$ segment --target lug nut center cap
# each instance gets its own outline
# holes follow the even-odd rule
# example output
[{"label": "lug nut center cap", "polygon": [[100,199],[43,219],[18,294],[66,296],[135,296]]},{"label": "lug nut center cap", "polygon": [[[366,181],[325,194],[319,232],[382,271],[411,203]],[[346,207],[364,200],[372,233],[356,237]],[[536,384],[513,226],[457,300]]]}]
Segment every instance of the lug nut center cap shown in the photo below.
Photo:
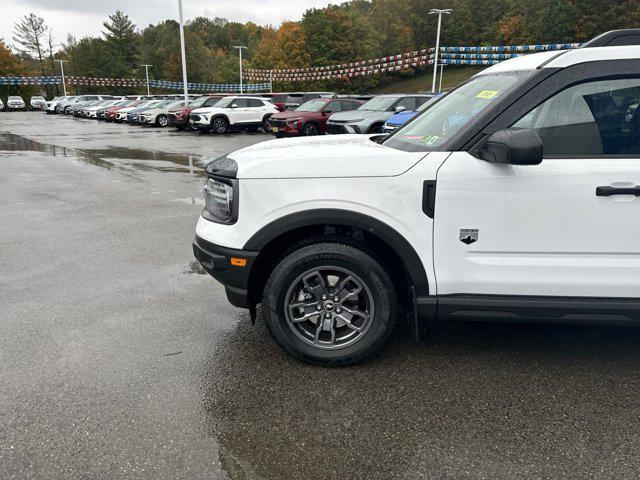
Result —
[{"label": "lug nut center cap", "polygon": [[334,306],[333,302],[326,302],[325,304],[325,308],[327,311],[331,311],[334,310]]}]

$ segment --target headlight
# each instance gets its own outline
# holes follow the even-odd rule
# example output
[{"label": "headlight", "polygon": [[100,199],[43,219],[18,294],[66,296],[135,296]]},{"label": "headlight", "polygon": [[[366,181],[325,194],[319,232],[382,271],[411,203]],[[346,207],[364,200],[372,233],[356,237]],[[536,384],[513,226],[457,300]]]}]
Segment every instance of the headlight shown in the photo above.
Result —
[{"label": "headlight", "polygon": [[228,224],[234,223],[236,219],[235,201],[234,182],[230,180],[228,183],[214,178],[209,178],[202,189],[205,202],[205,209],[202,215],[209,220],[214,222]]}]

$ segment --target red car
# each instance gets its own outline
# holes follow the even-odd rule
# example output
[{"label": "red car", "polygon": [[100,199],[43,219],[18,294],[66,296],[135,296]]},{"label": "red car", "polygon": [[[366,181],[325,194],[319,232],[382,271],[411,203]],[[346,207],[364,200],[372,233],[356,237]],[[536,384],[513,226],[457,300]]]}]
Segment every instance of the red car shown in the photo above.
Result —
[{"label": "red car", "polygon": [[193,109],[207,107],[213,105],[226,96],[225,94],[209,94],[198,97],[187,106],[182,106],[179,108],[173,109],[169,111],[169,126],[174,127],[180,130],[187,128],[188,124],[189,115]]},{"label": "red car", "polygon": [[269,121],[271,133],[277,137],[294,136],[309,136],[322,134],[326,133],[326,124],[327,120],[332,113],[344,111],[354,110],[360,107],[364,102],[359,100],[347,98],[319,98],[305,102],[295,109],[277,113],[272,116]]},{"label": "red car", "polygon": [[116,121],[117,111],[123,108],[127,108],[135,105],[141,101],[138,100],[130,100],[122,104],[117,105],[107,109],[103,118],[107,121],[112,122]]}]

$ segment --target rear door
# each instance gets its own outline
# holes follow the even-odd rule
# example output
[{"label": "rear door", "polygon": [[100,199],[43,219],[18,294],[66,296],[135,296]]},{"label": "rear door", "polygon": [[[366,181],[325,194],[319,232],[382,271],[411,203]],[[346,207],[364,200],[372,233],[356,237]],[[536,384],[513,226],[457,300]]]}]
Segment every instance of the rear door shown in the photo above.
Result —
[{"label": "rear door", "polygon": [[598,78],[578,79],[567,72],[560,86],[555,79],[537,87],[512,109],[518,110],[531,99],[543,102],[528,111],[523,110],[514,116],[508,111],[494,123],[502,128],[511,126],[537,130],[544,144],[544,161],[538,166],[499,165],[480,160],[466,152],[453,152],[438,172],[434,246],[435,268],[439,294],[489,294],[496,295],[584,297],[640,297],[640,137],[640,116],[631,111],[640,98],[640,71],[617,76],[604,65],[598,66]]}]

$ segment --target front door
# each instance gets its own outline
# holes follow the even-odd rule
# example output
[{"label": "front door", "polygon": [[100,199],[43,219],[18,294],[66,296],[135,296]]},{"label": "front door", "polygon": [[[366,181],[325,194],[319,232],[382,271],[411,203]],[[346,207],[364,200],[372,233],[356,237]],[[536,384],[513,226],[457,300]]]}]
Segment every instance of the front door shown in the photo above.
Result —
[{"label": "front door", "polygon": [[586,82],[562,90],[518,120],[513,126],[536,129],[543,141],[545,159],[539,166],[519,166],[492,164],[478,159],[466,152],[453,152],[438,172],[434,240],[434,256],[438,295],[469,294],[605,297],[640,297],[640,113],[640,75],[634,77]]}]

